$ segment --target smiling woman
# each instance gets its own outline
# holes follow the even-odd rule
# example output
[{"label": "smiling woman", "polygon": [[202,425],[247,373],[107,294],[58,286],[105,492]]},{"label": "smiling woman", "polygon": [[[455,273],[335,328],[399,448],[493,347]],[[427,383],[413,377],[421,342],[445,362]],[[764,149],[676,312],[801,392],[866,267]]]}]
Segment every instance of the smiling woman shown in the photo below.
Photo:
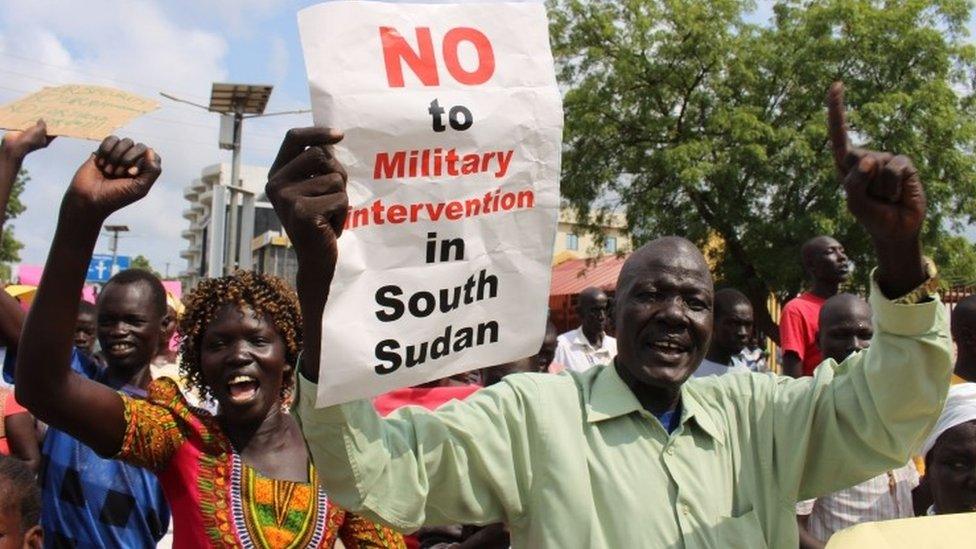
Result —
[{"label": "smiling woman", "polygon": [[338,537],[349,547],[371,546],[401,547],[402,536],[335,507],[318,484],[316,470],[311,463],[297,422],[289,413],[297,359],[302,340],[300,312],[295,294],[278,278],[241,271],[232,276],[204,280],[187,298],[185,314],[179,325],[181,368],[190,386],[218,404],[217,415],[190,406],[172,381],[164,378],[150,385],[148,400],[125,399],[126,432],[118,458],[156,471],[173,510],[176,546],[223,545],[266,547],[332,547]]},{"label": "smiling woman", "polygon": [[[22,330],[30,339],[19,347],[16,390],[26,406],[49,424],[48,441],[65,440],[64,449],[51,455],[74,456],[78,466],[58,476],[59,488],[44,491],[105,525],[100,529],[71,526],[62,537],[52,536],[56,545],[141,547],[154,546],[170,521],[163,494],[173,510],[175,547],[293,547],[332,548],[338,538],[348,547],[403,547],[402,536],[335,507],[320,487],[298,424],[288,411],[298,353],[302,343],[301,317],[294,293],[279,279],[246,273],[203,282],[189,296],[181,327],[181,361],[190,386],[218,404],[216,415],[191,406],[172,379],[149,380],[149,366],[168,324],[164,288],[148,271],[122,271],[107,284],[97,304],[99,338],[108,365],[103,383],[90,360],[81,361],[72,347],[80,293],[90,255],[106,217],[145,196],[161,172],[160,157],[144,145],[109,136],[77,172],[62,202],[57,231],[33,309]],[[97,476],[114,480],[103,492],[92,492],[91,471],[94,463],[105,462]],[[147,478],[123,498],[115,497],[120,480],[141,475]],[[123,537],[117,534],[128,521],[133,532]],[[91,493],[81,506],[75,503],[86,491]],[[48,470],[59,464],[52,458]]]}]

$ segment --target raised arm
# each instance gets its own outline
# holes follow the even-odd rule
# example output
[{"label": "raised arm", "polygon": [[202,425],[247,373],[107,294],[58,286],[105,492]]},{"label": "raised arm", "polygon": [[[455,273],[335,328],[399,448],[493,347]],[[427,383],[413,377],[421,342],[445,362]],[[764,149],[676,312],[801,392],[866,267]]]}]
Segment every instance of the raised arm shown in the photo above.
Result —
[{"label": "raised arm", "polygon": [[32,152],[46,147],[55,138],[46,134],[46,124],[40,119],[34,126],[22,131],[9,131],[4,135],[0,149],[0,215],[0,231],[2,229],[7,217],[6,211],[12,189],[25,157]]},{"label": "raised arm", "polygon": [[270,171],[266,192],[295,250],[298,262],[296,285],[303,317],[304,344],[301,374],[315,383],[318,379],[322,313],[326,303],[337,260],[337,240],[345,223],[348,201],[345,191],[347,176],[343,167],[333,156],[331,146],[342,139],[342,133],[328,128],[310,127],[290,129],[287,133]]},{"label": "raised arm", "polygon": [[[39,120],[35,125],[23,131],[9,131],[4,135],[0,149],[0,230],[1,232],[7,218],[6,212],[10,196],[25,157],[32,152],[46,147],[55,138],[47,136],[45,123]],[[20,337],[25,315],[17,300],[5,292],[0,292],[0,343],[10,351],[16,350]]]},{"label": "raised arm", "polygon": [[337,260],[337,238],[341,232],[347,210],[346,174],[328,147],[342,137],[329,129],[307,128],[289,131],[270,173],[267,193],[294,247],[298,258],[298,292],[304,320],[304,345],[298,406],[302,428],[327,493],[345,509],[392,525],[404,531],[415,530],[426,522],[449,523],[495,522],[516,517],[523,509],[524,488],[528,486],[526,462],[530,444],[542,443],[527,436],[526,391],[517,391],[510,383],[500,383],[436,414],[424,410],[404,409],[381,421],[370,402],[362,400],[346,405],[315,409],[322,314]]},{"label": "raised arm", "polygon": [[161,172],[159,156],[143,145],[112,136],[104,140],[97,151],[83,163],[76,173],[62,201],[56,230],[39,288],[24,326],[16,367],[16,394],[18,400],[43,421],[70,434],[104,455],[116,454],[121,445],[125,424],[121,397],[110,388],[80,376],[71,370],[74,327],[87,266],[103,222],[112,213],[145,196]]},{"label": "raised arm", "polygon": [[832,86],[828,100],[830,135],[839,176],[843,182],[849,209],[872,238],[879,264],[872,278],[871,301],[876,329],[871,347],[830,368],[820,367],[812,380],[781,380],[773,387],[775,404],[771,409],[775,472],[789,496],[806,499],[858,483],[889,469],[903,465],[937,419],[946,396],[952,368],[946,311],[927,281],[931,280],[920,251],[919,236],[927,203],[917,172],[906,157],[851,148],[847,133],[841,84]]}]

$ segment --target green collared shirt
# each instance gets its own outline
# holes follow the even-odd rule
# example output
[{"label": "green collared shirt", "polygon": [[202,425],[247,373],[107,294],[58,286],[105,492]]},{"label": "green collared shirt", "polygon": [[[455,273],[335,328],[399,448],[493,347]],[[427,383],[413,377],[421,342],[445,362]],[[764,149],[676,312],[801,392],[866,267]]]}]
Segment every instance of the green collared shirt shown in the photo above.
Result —
[{"label": "green collared shirt", "polygon": [[682,386],[680,426],[669,436],[656,418],[643,409],[612,367],[595,368],[581,374],[517,374],[460,402],[452,402],[433,412],[409,406],[381,420],[366,400],[315,410],[315,385],[301,378],[299,411],[303,429],[326,491],[341,506],[409,532],[425,524],[507,522],[514,547],[591,548],[786,548],[798,545],[793,503],[851,486],[906,462],[938,418],[949,384],[951,365],[945,307],[937,300],[915,305],[896,305],[872,288],[876,330],[872,346],[839,364],[827,360],[811,378],[795,379],[766,374],[692,378]]}]

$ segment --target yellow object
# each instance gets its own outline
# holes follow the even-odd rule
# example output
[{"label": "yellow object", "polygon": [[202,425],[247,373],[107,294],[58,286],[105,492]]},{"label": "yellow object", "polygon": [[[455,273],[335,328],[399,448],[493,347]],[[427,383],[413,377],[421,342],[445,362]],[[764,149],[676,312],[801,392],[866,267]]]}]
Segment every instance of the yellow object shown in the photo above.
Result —
[{"label": "yellow object", "polygon": [[972,549],[976,543],[976,513],[930,516],[860,524],[833,534],[827,545],[827,549],[870,549],[874,548],[897,549],[916,549],[920,548],[935,549]]},{"label": "yellow object", "polygon": [[185,308],[181,300],[175,296],[171,293],[167,291],[166,294],[166,300],[167,306],[171,308],[175,311],[176,315],[176,319],[179,320],[182,316]]},{"label": "yellow object", "polygon": [[33,299],[37,290],[37,286],[23,285],[9,285],[5,287],[5,291],[10,295],[16,298],[20,302],[29,304]]}]

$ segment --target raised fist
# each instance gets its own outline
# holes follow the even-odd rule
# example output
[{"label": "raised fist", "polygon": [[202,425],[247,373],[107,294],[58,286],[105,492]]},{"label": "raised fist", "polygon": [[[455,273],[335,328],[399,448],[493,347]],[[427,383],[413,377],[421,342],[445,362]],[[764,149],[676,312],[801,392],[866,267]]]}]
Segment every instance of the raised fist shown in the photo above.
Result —
[{"label": "raised fist", "polygon": [[72,208],[74,213],[83,216],[94,216],[99,223],[116,211],[144,197],[161,173],[161,159],[155,152],[141,143],[135,143],[130,139],[111,136],[103,140],[99,148],[77,171],[66,193],[62,208]]},{"label": "raised fist", "polygon": [[925,216],[926,198],[917,171],[908,157],[853,148],[848,135],[844,102],[844,88],[842,83],[836,82],[831,86],[828,96],[828,115],[829,133],[839,177],[844,186],[849,210],[875,240],[885,242],[895,242],[917,239]]}]

